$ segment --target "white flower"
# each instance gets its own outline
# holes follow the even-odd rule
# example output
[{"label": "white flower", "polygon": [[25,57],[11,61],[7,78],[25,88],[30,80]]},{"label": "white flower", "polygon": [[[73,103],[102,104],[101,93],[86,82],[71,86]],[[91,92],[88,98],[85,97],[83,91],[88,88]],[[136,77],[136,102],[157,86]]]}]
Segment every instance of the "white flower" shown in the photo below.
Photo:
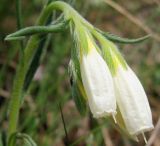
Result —
[{"label": "white flower", "polygon": [[114,118],[114,116],[116,113],[116,102],[114,93],[113,80],[110,72],[108,67],[106,63],[96,49],[91,40],[88,40],[88,42],[89,52],[85,54],[83,52],[82,56],[81,54],[80,65],[82,80],[88,99],[89,105],[92,113],[95,118],[107,116],[105,115],[112,115]]},{"label": "white flower", "polygon": [[127,129],[130,134],[133,135],[142,134],[146,131],[153,129],[152,118],[151,112],[147,97],[143,88],[139,80],[136,76],[134,72],[127,66],[127,69],[123,67],[119,64],[117,68],[116,75],[113,77],[114,79],[115,88],[116,96],[117,103],[121,113]]}]

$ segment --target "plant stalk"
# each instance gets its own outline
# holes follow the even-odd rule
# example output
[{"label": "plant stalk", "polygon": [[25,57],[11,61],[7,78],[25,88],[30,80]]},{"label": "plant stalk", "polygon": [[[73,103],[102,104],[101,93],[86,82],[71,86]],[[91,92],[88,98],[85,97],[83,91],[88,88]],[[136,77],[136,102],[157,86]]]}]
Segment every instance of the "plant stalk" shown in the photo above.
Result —
[{"label": "plant stalk", "polygon": [[[30,38],[24,51],[23,57],[20,57],[21,59],[19,64],[18,65],[15,78],[14,80],[13,87],[11,95],[11,98],[9,110],[9,121],[8,136],[8,140],[10,136],[17,131],[17,125],[19,117],[19,112],[21,104],[22,97],[23,91],[23,87],[26,75],[27,72],[32,58],[35,51],[35,48],[37,48],[39,39],[39,35],[35,35]],[[52,9],[49,9],[49,11],[47,10],[48,6],[44,8],[36,24],[39,25],[43,25],[46,21],[49,15],[52,11],[50,11],[54,9],[54,5],[52,3]]]},{"label": "plant stalk", "polygon": [[[23,89],[24,83],[26,76],[28,70],[32,59],[36,50],[34,49],[37,48],[40,37],[39,35],[35,35],[31,37],[28,42],[25,49],[24,48],[23,56],[19,58],[21,58],[21,59],[16,72],[16,76],[13,85],[13,87],[11,95],[11,100],[9,110],[9,125],[8,134],[9,132],[8,138],[8,140],[10,136],[17,131],[17,125],[19,117],[19,112],[21,105],[22,97],[23,93]],[[36,25],[44,25],[49,15],[54,9],[62,11],[67,17],[66,19],[70,19],[68,17],[73,16],[71,12],[73,12],[73,14],[78,16],[79,17],[81,17],[76,11],[67,4],[63,2],[57,1],[58,2],[53,2],[46,6],[45,6],[40,15],[36,23]]]}]

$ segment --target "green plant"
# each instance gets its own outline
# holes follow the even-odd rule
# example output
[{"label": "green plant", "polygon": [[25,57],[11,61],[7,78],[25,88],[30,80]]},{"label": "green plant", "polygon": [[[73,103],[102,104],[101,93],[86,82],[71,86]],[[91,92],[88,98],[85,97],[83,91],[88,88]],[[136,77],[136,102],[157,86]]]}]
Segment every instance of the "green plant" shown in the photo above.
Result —
[{"label": "green plant", "polygon": [[[109,33],[105,33],[95,28],[89,23],[81,16],[71,7],[67,3],[57,1],[49,4],[44,8],[35,26],[30,27],[22,29],[14,33],[7,36],[5,40],[22,40],[27,36],[32,35],[27,44],[25,49],[23,49],[23,41],[21,44],[20,62],[17,71],[15,79],[11,96],[10,111],[9,118],[9,128],[8,143],[10,146],[15,145],[17,137],[22,137],[22,139],[26,139],[25,135],[17,133],[17,124],[19,115],[19,111],[20,107],[23,102],[23,97],[28,88],[36,69],[39,64],[35,62],[40,59],[42,49],[36,49],[42,37],[46,37],[45,34],[50,33],[56,32],[60,32],[67,28],[70,28],[73,39],[75,39],[76,49],[72,51],[72,56],[70,65],[70,69],[72,81],[72,89],[73,95],[79,97],[80,100],[75,100],[77,105],[78,109],[84,108],[85,110],[79,112],[85,113],[86,100],[89,95],[89,91],[87,94],[87,87],[84,86],[84,80],[82,76],[86,72],[82,73],[81,71],[83,67],[81,67],[81,59],[83,59],[83,54],[87,55],[95,47],[98,52],[94,53],[96,54],[100,53],[104,58],[109,65],[110,69],[114,76],[117,72],[117,66],[122,65],[127,70],[126,63],[119,53],[114,45],[109,41],[124,43],[135,43],[140,42],[148,38],[150,36],[147,36],[137,39],[132,40],[118,37],[110,34]],[[54,9],[62,11],[64,15],[63,19],[59,19],[56,23],[45,26],[47,20]],[[100,42],[100,46],[96,45],[94,41],[95,37]],[[104,52],[105,48],[102,46],[106,46],[110,49]],[[27,139],[33,143],[33,142],[27,135]],[[113,118],[116,116],[112,113]],[[85,81],[88,78],[87,75]],[[100,116],[104,116],[104,114],[100,115]],[[105,54],[107,56],[105,59]],[[96,56],[99,58],[99,55]],[[31,66],[35,65],[35,67]],[[94,109],[92,112],[94,113]],[[95,116],[99,117],[99,115]]]}]

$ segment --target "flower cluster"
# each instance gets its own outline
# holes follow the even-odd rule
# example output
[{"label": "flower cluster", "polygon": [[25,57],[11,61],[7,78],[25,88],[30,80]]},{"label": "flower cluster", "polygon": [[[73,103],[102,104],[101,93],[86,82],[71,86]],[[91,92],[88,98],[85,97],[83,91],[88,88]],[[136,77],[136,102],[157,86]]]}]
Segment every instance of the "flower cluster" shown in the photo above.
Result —
[{"label": "flower cluster", "polygon": [[[71,50],[71,58],[69,68],[71,80],[72,90],[72,94],[75,100],[76,105],[82,115],[86,110],[86,103],[88,103],[90,108],[91,112],[95,118],[100,118],[110,116],[114,119],[115,123],[119,124],[120,127],[127,129],[127,133],[134,138],[140,133],[144,136],[144,140],[146,140],[143,132],[153,129],[152,116],[150,108],[146,94],[139,80],[135,74],[132,70],[128,65],[115,44],[106,38],[102,31],[97,29],[76,12],[72,7],[63,2],[57,1],[54,6],[64,12],[64,19],[70,21],[69,26],[70,24],[71,31],[76,47]],[[147,37],[142,37],[144,38],[137,39],[137,41],[143,40]],[[113,39],[113,35],[109,37]],[[127,42],[126,39],[122,41]]]},{"label": "flower cluster", "polygon": [[[119,118],[120,117],[123,122],[128,133],[134,138],[141,133],[144,137],[145,140],[144,132],[151,130],[153,128],[151,111],[146,94],[139,80],[135,74],[132,70],[128,65],[120,53],[118,49],[114,43],[106,39],[101,33],[94,29],[92,31],[88,30],[85,26],[75,24],[74,29],[74,36],[76,44],[76,50],[72,56],[76,56],[71,59],[74,66],[72,66],[71,70],[74,70],[74,74],[73,79],[74,81],[78,80],[80,85],[83,90],[83,95],[80,97],[86,101],[87,99],[93,117],[98,118],[109,116],[111,116],[117,124],[121,125]],[[77,69],[75,66],[78,66]],[[82,96],[85,95],[85,97]]]}]

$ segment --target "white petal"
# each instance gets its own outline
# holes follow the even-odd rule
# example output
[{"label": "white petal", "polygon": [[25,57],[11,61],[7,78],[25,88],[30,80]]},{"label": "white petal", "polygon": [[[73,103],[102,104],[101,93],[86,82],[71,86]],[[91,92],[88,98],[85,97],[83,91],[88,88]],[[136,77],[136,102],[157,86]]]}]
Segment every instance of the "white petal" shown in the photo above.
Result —
[{"label": "white petal", "polygon": [[113,85],[113,80],[110,72],[107,65],[101,56],[96,50],[95,48],[94,48],[90,50],[90,52],[86,55],[82,55],[81,62],[81,66],[80,64],[81,70],[81,74],[83,83],[86,93],[88,97],[89,105],[92,113],[94,117],[99,118],[97,117],[102,117],[106,115],[111,115],[109,114],[115,115],[116,111],[116,104]]},{"label": "white petal", "polygon": [[114,78],[114,80],[116,91],[117,96],[116,94],[117,103],[119,107],[126,126],[128,130],[131,135],[136,135],[142,132],[148,131],[152,129],[153,128],[151,111],[150,108],[147,97],[143,88],[139,80],[136,76],[134,72],[128,67],[128,68],[126,71],[120,64],[117,70],[117,73]]}]

